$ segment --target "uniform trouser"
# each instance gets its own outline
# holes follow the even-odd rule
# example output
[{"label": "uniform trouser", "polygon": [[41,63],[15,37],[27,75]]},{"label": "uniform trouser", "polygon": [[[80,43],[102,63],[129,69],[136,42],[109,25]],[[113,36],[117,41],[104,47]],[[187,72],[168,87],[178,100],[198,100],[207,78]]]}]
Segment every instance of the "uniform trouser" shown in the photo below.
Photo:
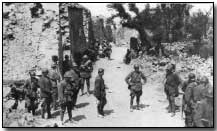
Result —
[{"label": "uniform trouser", "polygon": [[169,105],[169,110],[173,113],[175,113],[175,97],[172,95],[168,95]]},{"label": "uniform trouser", "polygon": [[87,91],[89,94],[90,90],[90,78],[81,78],[81,88],[82,94],[84,92],[84,88],[85,82],[86,80],[87,87]]},{"label": "uniform trouser", "polygon": [[133,105],[133,101],[136,96],[136,100],[137,106],[139,106],[140,100],[140,98],[142,94],[142,90],[138,91],[133,90],[131,89],[130,97],[131,95],[130,104],[131,108]]},{"label": "uniform trouser", "polygon": [[105,104],[106,106],[107,101],[105,96],[101,97],[96,97],[98,101],[99,101],[97,106],[97,110],[99,114],[104,115],[104,111],[103,111]]},{"label": "uniform trouser", "polygon": [[32,115],[35,115],[36,103],[35,104],[36,100],[35,98],[26,98],[25,105],[26,108],[29,113],[32,111]]},{"label": "uniform trouser", "polygon": [[185,126],[188,127],[193,127],[193,122],[192,113],[188,112],[185,112]]},{"label": "uniform trouser", "polygon": [[58,93],[58,88],[57,87],[53,87],[52,92],[52,106],[54,109],[55,111],[57,109],[57,105]]},{"label": "uniform trouser", "polygon": [[72,101],[68,101],[61,104],[61,121],[63,121],[65,110],[67,109],[69,120],[73,119],[72,118],[72,103],[71,105]]},{"label": "uniform trouser", "polygon": [[73,91],[72,101],[72,105],[73,107],[72,108],[76,106],[77,99],[79,91],[79,89],[77,89]]},{"label": "uniform trouser", "polygon": [[51,111],[50,107],[51,103],[51,98],[47,97],[46,98],[42,98],[42,106],[41,104],[42,110],[41,109],[42,113],[40,114],[42,114],[42,118],[44,118],[44,115],[46,111],[48,115],[48,118],[51,117],[51,113],[50,109]]},{"label": "uniform trouser", "polygon": [[15,99],[15,103],[11,106],[11,109],[17,109],[18,105],[18,99]]}]

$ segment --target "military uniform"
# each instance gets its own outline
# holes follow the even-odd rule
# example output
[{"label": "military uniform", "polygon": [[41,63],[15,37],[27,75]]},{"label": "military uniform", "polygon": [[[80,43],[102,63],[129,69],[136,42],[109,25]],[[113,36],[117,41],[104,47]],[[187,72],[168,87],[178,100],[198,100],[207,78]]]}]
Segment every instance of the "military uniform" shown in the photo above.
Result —
[{"label": "military uniform", "polygon": [[60,75],[55,71],[57,70],[51,70],[49,73],[49,77],[51,81],[52,85],[52,105],[55,111],[57,109],[57,105],[58,93],[58,89],[57,85],[60,80]]},{"label": "military uniform", "polygon": [[[42,113],[42,118],[44,118],[45,111],[47,112],[48,116],[48,118],[51,118],[50,106],[52,101],[52,85],[51,81],[49,77],[43,74],[41,78],[39,80],[40,92],[41,90],[40,95],[42,99],[42,111],[41,115]],[[42,73],[45,73],[45,71],[48,75],[48,70],[43,70]]]},{"label": "military uniform", "polygon": [[69,71],[65,73],[69,73],[71,77],[71,82],[74,86],[73,90],[72,103],[72,109],[73,107],[73,110],[76,105],[78,95],[80,88],[80,79],[77,73],[72,69]]},{"label": "military uniform", "polygon": [[26,108],[28,112],[32,111],[32,114],[35,115],[35,110],[37,107],[37,89],[39,88],[38,81],[36,78],[29,78],[31,79],[27,79],[24,85],[25,97],[25,108]]},{"label": "military uniform", "polygon": [[195,109],[193,118],[194,122],[194,127],[214,127],[213,122],[214,115],[213,108],[214,108],[213,105],[213,91],[209,92],[208,91],[205,95],[205,98],[203,99],[199,102],[198,103]]},{"label": "military uniform", "polygon": [[[104,80],[102,77],[98,76],[97,76],[95,80],[95,82],[94,95],[99,102],[98,103],[97,108],[98,114],[105,116],[104,115],[103,109],[107,102],[106,98],[106,94]],[[104,72],[104,70],[100,71],[99,69],[99,72],[103,72],[102,71]]]},{"label": "military uniform", "polygon": [[168,66],[168,71],[166,75],[166,81],[164,85],[165,89],[164,87],[164,90],[167,96],[167,98],[169,102],[169,112],[172,112],[173,113],[172,116],[176,115],[175,114],[175,96],[176,98],[179,94],[178,87],[181,83],[182,82],[178,74],[172,71],[175,70],[174,64],[173,66],[172,64]]},{"label": "military uniform", "polygon": [[64,78],[65,78],[69,79],[67,81],[66,79],[61,81],[60,83],[59,92],[59,99],[61,107],[61,121],[63,121],[63,120],[64,115],[66,108],[68,113],[69,119],[70,120],[72,120],[72,110],[73,94],[73,88],[74,88],[72,84],[70,82],[71,76],[69,72],[68,72],[64,74]]},{"label": "military uniform", "polygon": [[188,127],[192,127],[193,125],[193,116],[192,112],[193,114],[193,109],[191,103],[192,96],[192,92],[193,88],[197,86],[197,83],[194,81],[185,81],[182,87],[182,91],[184,92],[182,106],[183,109],[182,110],[184,111],[185,115],[185,126]]},{"label": "military uniform", "polygon": [[130,105],[131,109],[133,105],[133,100],[136,95],[137,106],[137,109],[139,109],[139,105],[140,97],[142,94],[142,84],[141,79],[145,80],[143,81],[146,82],[146,78],[142,72],[140,71],[134,71],[130,73],[125,79],[126,83],[129,85],[128,89],[130,89],[130,94],[131,98]]},{"label": "military uniform", "polygon": [[90,61],[86,55],[84,59],[84,56],[83,59],[81,63],[80,70],[81,83],[81,87],[82,95],[84,94],[84,84],[86,80],[87,88],[87,92],[89,95],[90,91],[90,83],[91,73],[93,70],[91,59]]}]

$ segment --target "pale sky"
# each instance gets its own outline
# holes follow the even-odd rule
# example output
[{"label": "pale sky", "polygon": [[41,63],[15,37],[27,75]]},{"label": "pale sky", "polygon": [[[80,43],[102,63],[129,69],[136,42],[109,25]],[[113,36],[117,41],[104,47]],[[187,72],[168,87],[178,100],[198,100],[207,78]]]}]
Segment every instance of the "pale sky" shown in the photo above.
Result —
[{"label": "pale sky", "polygon": [[[101,15],[108,17],[115,13],[114,11],[109,11],[107,7],[105,6],[109,3],[79,3],[82,5],[87,8],[91,11],[92,16],[96,16]],[[191,15],[194,11],[195,12],[199,9],[201,9],[203,11],[208,11],[212,5],[213,4],[207,3],[197,3],[195,4],[196,3],[192,4],[193,6],[193,7],[190,11]],[[56,3],[43,3],[43,6],[44,8],[58,11],[58,4]],[[137,6],[140,10],[140,12],[143,8],[144,9],[146,3],[138,3],[136,4]],[[155,7],[157,3],[150,3],[151,8],[152,7]],[[124,6],[127,7],[127,6],[128,5]],[[213,14],[210,15],[213,16]]]}]

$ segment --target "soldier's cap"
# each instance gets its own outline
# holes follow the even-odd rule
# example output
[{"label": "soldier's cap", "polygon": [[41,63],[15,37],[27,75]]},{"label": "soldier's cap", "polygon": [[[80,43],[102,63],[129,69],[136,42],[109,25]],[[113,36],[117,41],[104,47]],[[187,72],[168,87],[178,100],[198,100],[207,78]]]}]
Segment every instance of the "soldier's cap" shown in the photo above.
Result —
[{"label": "soldier's cap", "polygon": [[140,65],[136,64],[135,63],[134,68],[139,68],[139,66]]},{"label": "soldier's cap", "polygon": [[70,72],[66,72],[64,75],[64,78],[72,78],[72,76]]},{"label": "soldier's cap", "polygon": [[103,73],[104,71],[104,69],[103,68],[99,68],[98,71],[98,73]]},{"label": "soldier's cap", "polygon": [[42,71],[36,71],[36,76],[41,76],[42,75]]},{"label": "soldier's cap", "polygon": [[200,80],[201,82],[208,83],[209,81],[207,77],[206,76],[202,76]]},{"label": "soldier's cap", "polygon": [[89,56],[85,55],[84,54],[83,59],[87,59],[88,57]]},{"label": "soldier's cap", "polygon": [[196,77],[197,76],[193,73],[190,73],[188,76],[189,79],[195,79]]},{"label": "soldier's cap", "polygon": [[175,67],[171,64],[169,64],[166,68],[166,70],[170,71]]},{"label": "soldier's cap", "polygon": [[49,72],[47,68],[43,68],[42,71],[42,73],[48,73]]}]

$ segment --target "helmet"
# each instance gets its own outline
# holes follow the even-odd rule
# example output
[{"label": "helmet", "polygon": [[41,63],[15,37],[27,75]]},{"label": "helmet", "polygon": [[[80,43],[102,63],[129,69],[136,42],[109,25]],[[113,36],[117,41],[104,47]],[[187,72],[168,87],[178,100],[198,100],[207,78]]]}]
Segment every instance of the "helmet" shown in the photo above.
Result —
[{"label": "helmet", "polygon": [[42,71],[36,71],[36,76],[41,76],[42,75]]},{"label": "helmet", "polygon": [[103,73],[104,71],[104,69],[103,68],[99,68],[98,71],[98,73]]},{"label": "helmet", "polygon": [[65,59],[68,59],[70,57],[67,55],[65,55]]},{"label": "helmet", "polygon": [[45,69],[42,69],[42,73],[48,73],[49,72],[47,68],[43,68]]},{"label": "helmet", "polygon": [[137,68],[138,70],[139,66],[138,64],[135,64],[134,67],[135,70]]},{"label": "helmet", "polygon": [[194,73],[190,73],[188,76],[189,80],[190,78],[191,80],[196,78],[195,74]]},{"label": "helmet", "polygon": [[70,72],[66,72],[64,75],[64,78],[72,78],[72,74],[71,76]]},{"label": "helmet", "polygon": [[89,56],[85,55],[84,54],[83,59],[87,59],[88,57]]},{"label": "helmet", "polygon": [[201,77],[201,82],[204,83],[208,83],[209,81],[207,77],[206,76],[202,76],[204,77]]},{"label": "helmet", "polygon": [[166,68],[167,71],[172,71],[174,68],[173,64],[169,64]]},{"label": "helmet", "polygon": [[35,72],[31,71],[29,73],[31,77],[35,77],[36,76]]}]

